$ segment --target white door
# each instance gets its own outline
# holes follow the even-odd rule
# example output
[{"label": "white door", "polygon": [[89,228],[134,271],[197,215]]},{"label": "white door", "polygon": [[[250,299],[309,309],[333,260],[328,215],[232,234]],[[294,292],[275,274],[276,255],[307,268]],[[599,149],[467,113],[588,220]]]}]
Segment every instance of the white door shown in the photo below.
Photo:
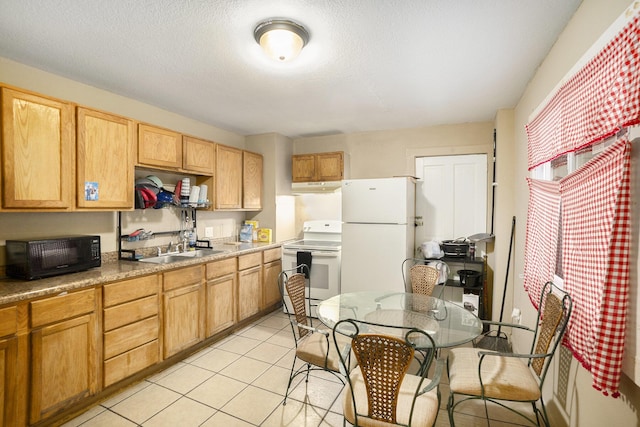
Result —
[{"label": "white door", "polygon": [[420,180],[416,186],[416,217],[422,217],[422,225],[416,228],[416,247],[420,246],[424,242],[434,240],[440,241],[462,237],[467,237],[474,234],[487,232],[487,156],[484,154],[469,155],[421,157],[416,159],[416,175]]}]

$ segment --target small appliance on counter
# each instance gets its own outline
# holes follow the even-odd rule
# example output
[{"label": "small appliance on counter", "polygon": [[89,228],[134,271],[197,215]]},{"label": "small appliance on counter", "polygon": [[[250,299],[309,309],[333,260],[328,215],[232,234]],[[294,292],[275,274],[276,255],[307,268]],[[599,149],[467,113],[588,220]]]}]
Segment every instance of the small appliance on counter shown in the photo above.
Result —
[{"label": "small appliance on counter", "polygon": [[69,236],[32,240],[6,240],[6,257],[7,261],[6,272],[9,277],[26,280],[30,280],[86,270],[101,265],[101,255],[100,236],[91,236],[82,235],[78,236]]}]

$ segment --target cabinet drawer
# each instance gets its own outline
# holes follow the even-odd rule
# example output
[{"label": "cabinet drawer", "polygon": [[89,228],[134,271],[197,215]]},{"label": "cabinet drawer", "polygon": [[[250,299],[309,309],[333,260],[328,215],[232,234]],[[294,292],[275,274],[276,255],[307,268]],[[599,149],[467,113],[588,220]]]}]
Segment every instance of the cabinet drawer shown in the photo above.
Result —
[{"label": "cabinet drawer", "polygon": [[0,309],[0,337],[17,333],[17,307],[7,307],[9,308]]},{"label": "cabinet drawer", "polygon": [[249,254],[245,255],[238,256],[238,270],[243,270],[261,265],[262,261],[262,252],[257,252]]},{"label": "cabinet drawer", "polygon": [[206,278],[209,279],[225,276],[229,274],[235,273],[237,270],[237,260],[236,256],[231,258],[219,261],[208,263],[206,267]]},{"label": "cabinet drawer", "polygon": [[104,330],[108,331],[158,314],[159,299],[155,294],[151,296],[117,306],[104,309]]},{"label": "cabinet drawer", "polygon": [[158,275],[153,275],[140,278],[133,279],[115,283],[104,285],[104,306],[108,307],[145,297],[151,295],[157,294],[158,290],[157,286],[158,282]]},{"label": "cabinet drawer", "polygon": [[277,247],[279,248],[268,249],[263,252],[263,263],[266,263],[281,259],[281,248]]},{"label": "cabinet drawer", "polygon": [[104,334],[104,358],[106,360],[151,341],[159,339],[159,323],[158,316],[155,316],[111,331]]},{"label": "cabinet drawer", "polygon": [[51,323],[69,319],[82,314],[93,312],[95,307],[95,299],[94,288],[89,290],[81,291],[69,294],[57,296],[42,300],[31,302],[31,323],[32,327],[37,327]]},{"label": "cabinet drawer", "polygon": [[198,266],[189,267],[165,273],[163,279],[163,287],[165,291],[168,290],[177,288],[200,282],[203,277],[203,269],[202,265],[196,265]]},{"label": "cabinet drawer", "polygon": [[105,387],[115,383],[136,373],[147,367],[154,365],[159,362],[159,342],[156,340],[115,357],[109,360],[104,363],[104,383]]}]

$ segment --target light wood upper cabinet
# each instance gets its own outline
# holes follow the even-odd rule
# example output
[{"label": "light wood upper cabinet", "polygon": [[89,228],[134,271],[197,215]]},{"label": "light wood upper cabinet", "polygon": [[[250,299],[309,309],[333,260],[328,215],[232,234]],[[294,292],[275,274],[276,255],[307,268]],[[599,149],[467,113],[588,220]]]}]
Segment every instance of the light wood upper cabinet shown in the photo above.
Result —
[{"label": "light wood upper cabinet", "polygon": [[216,163],[215,176],[216,189],[214,210],[237,210],[241,209],[252,210],[258,210],[262,208],[263,158],[260,154],[242,150],[232,147],[216,144],[216,152],[215,159]]},{"label": "light wood upper cabinet", "polygon": [[2,186],[3,208],[12,209],[44,209],[67,210],[72,208],[75,183],[75,124],[72,104],[41,96],[21,92],[7,88],[2,88]]},{"label": "light wood upper cabinet", "polygon": [[292,182],[337,181],[344,179],[344,152],[328,152],[326,153],[320,153],[300,155],[296,155],[292,156]]},{"label": "light wood upper cabinet", "polygon": [[216,163],[215,176],[215,183],[216,187],[215,198],[215,210],[233,210],[242,208],[243,160],[243,151],[239,149],[218,144],[216,144],[216,154],[215,159]]},{"label": "light wood upper cabinet", "polygon": [[263,156],[254,152],[243,151],[243,209],[254,209],[258,210],[262,208],[263,165]]},{"label": "light wood upper cabinet", "polygon": [[95,312],[95,289],[91,289],[31,302],[31,378],[30,423],[35,423],[60,411],[78,401],[95,393],[99,387],[99,338]]},{"label": "light wood upper cabinet", "polygon": [[184,170],[206,175],[213,175],[214,172],[215,144],[211,142],[187,136],[183,136],[183,164],[182,166]]},{"label": "light wood upper cabinet", "polygon": [[169,130],[144,124],[138,124],[138,165],[174,169],[178,169],[182,167],[182,157],[183,153],[182,142],[182,134]]},{"label": "light wood upper cabinet", "polygon": [[133,198],[134,174],[136,143],[135,125],[133,121],[125,118],[84,108],[78,106],[77,113],[77,179],[76,192],[77,204],[78,208],[95,209],[130,209],[134,207]]}]

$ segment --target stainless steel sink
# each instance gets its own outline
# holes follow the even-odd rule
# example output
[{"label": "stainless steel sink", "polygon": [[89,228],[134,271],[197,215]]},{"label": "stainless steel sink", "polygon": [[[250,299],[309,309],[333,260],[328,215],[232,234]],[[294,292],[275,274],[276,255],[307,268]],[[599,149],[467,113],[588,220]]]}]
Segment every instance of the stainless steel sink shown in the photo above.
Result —
[{"label": "stainless steel sink", "polygon": [[140,259],[139,262],[144,262],[158,264],[167,264],[177,262],[185,261],[185,258],[199,258],[203,257],[228,252],[224,250],[206,249],[196,249],[198,250],[184,252],[165,254],[154,257]]},{"label": "stainless steel sink", "polygon": [[224,250],[208,249],[197,249],[197,250],[178,253],[170,256],[189,257],[193,257],[197,258],[228,252]]}]

